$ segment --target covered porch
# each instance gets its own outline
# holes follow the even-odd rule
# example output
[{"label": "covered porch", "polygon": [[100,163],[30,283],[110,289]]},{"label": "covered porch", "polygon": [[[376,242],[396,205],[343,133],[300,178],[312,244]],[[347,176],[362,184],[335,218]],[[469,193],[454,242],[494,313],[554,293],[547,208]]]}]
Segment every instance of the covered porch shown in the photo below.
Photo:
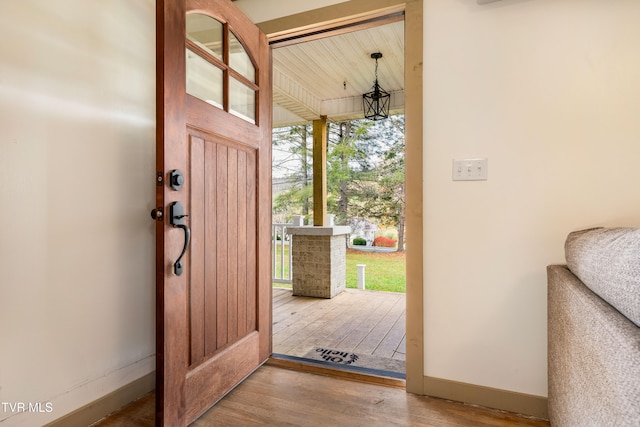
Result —
[{"label": "covered porch", "polygon": [[406,351],[406,294],[400,293],[353,289],[349,288],[332,299],[293,296],[291,289],[273,288],[273,353],[302,358],[335,367],[349,367],[368,370],[375,374],[379,371],[385,371],[398,378],[404,378]]}]

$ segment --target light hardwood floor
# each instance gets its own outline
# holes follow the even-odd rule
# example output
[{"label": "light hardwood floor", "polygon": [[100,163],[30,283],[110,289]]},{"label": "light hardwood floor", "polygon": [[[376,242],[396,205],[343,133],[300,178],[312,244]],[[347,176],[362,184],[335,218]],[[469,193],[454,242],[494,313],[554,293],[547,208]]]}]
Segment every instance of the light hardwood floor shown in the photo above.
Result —
[{"label": "light hardwood floor", "polygon": [[[192,426],[367,426],[444,426],[549,426],[548,422],[490,409],[432,398],[412,395],[404,392],[404,380],[382,379],[278,360],[272,360],[269,364],[261,367],[215,406],[199,418]],[[273,352],[302,357],[314,346],[337,348],[353,352],[390,358],[399,361],[405,361],[405,295],[390,293],[349,289],[332,300],[315,298],[293,297],[291,290],[273,289]],[[95,425],[102,427],[154,426],[155,395],[152,393]],[[304,368],[314,373],[285,369],[281,366]],[[344,377],[361,379],[357,383]]]},{"label": "light hardwood floor", "polygon": [[[260,368],[194,423],[192,427],[219,426],[342,426],[355,427],[396,426],[468,427],[549,426],[547,421],[529,418],[509,413],[432,398],[413,395],[399,389],[289,370],[267,365]],[[95,425],[100,427],[153,426],[154,394],[149,394],[126,408]]]}]

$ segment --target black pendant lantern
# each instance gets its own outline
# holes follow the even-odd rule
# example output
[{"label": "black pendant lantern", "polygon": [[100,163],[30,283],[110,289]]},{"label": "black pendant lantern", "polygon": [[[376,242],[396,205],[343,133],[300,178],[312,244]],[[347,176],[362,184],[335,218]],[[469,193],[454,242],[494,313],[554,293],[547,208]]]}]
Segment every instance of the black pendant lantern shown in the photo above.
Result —
[{"label": "black pendant lantern", "polygon": [[378,120],[388,118],[389,114],[390,98],[390,94],[380,87],[378,80],[378,59],[384,56],[379,52],[371,54],[371,58],[376,60],[375,69],[375,80],[373,88],[370,92],[363,94],[363,103],[364,117],[367,119]]}]

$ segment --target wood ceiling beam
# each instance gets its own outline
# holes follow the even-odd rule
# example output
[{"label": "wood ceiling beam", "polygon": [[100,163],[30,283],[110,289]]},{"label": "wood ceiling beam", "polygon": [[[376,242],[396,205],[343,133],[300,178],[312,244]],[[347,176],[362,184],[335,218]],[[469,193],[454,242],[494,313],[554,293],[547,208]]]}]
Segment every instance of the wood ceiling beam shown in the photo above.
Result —
[{"label": "wood ceiling beam", "polygon": [[[407,1],[391,2],[387,0],[362,0],[356,2],[352,1],[329,6],[313,10],[312,13],[304,12],[256,24],[264,32],[271,43],[306,34],[321,32],[326,32],[342,27],[357,26],[360,22],[365,26],[367,21],[373,21],[398,14],[402,20]],[[359,3],[366,3],[366,11],[362,12],[362,7]]]},{"label": "wood ceiling beam", "polygon": [[392,14],[378,17],[369,18],[362,20],[353,19],[350,21],[342,22],[337,25],[328,24],[312,30],[311,32],[305,31],[298,31],[272,36],[269,40],[269,44],[275,48],[284,47],[296,44],[307,42],[324,38],[346,34],[352,32],[359,31],[397,22],[404,20],[404,12],[400,11]]}]

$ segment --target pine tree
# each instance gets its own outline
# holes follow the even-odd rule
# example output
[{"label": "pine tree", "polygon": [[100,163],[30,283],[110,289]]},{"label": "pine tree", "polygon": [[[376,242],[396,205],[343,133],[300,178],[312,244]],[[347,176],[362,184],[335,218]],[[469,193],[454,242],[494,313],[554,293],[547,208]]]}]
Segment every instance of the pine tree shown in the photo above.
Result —
[{"label": "pine tree", "polygon": [[374,169],[367,174],[369,180],[365,181],[366,185],[360,185],[359,204],[357,215],[376,220],[385,225],[397,227],[398,237],[398,250],[404,250],[405,236],[405,144],[404,133],[404,115],[397,115],[377,122],[371,130],[376,136],[373,151],[373,155],[376,160]]},{"label": "pine tree", "polygon": [[274,153],[272,167],[273,175],[282,177],[288,184],[288,189],[277,194],[274,194],[273,207],[274,214],[282,214],[286,217],[296,214],[309,216],[312,197],[312,135],[311,126],[307,124],[274,129],[272,140]]},{"label": "pine tree", "polygon": [[[338,223],[346,223],[353,218],[361,218],[377,222],[385,226],[398,227],[398,250],[404,250],[405,230],[405,164],[404,115],[397,115],[381,121],[353,120],[330,123],[328,127],[329,141],[327,149],[327,194],[328,212],[336,214]],[[291,188],[276,195],[274,202],[274,212],[289,216],[295,214],[311,214],[312,186],[312,131],[310,125],[301,125],[274,130],[274,175],[285,175],[291,182]]]}]

